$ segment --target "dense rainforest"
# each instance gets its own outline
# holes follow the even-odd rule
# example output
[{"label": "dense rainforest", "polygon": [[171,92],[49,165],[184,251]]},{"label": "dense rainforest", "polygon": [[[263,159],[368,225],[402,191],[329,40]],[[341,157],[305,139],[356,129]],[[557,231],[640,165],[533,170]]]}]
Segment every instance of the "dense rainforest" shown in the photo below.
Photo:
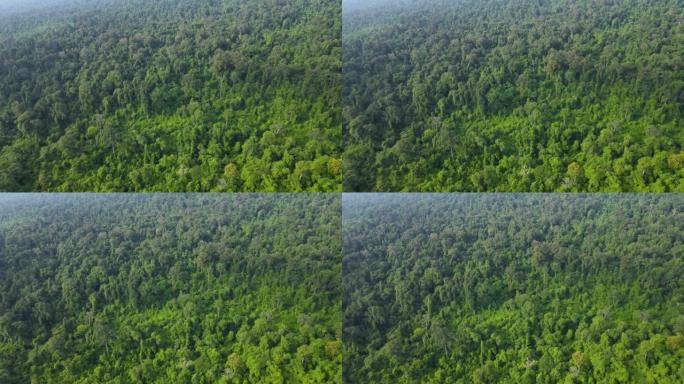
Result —
[{"label": "dense rainforest", "polygon": [[339,0],[130,0],[54,0],[40,4],[34,1],[24,6],[18,1],[6,5],[0,14],[0,190],[18,191],[338,191],[342,189],[341,76],[341,4]]},{"label": "dense rainforest", "polygon": [[680,0],[575,1],[571,0],[408,0],[393,2],[385,0],[352,1],[343,8],[343,52],[344,190],[352,191],[684,191],[684,3]]},{"label": "dense rainforest", "polygon": [[112,195],[0,195],[0,383],[340,383],[342,362],[341,319],[341,197],[327,194],[286,195],[276,194],[183,195],[135,194]]},{"label": "dense rainforest", "polygon": [[344,382],[354,383],[683,383],[684,377],[684,197],[676,194],[568,194],[463,194],[443,195],[420,194],[364,194],[343,196],[343,298]]}]

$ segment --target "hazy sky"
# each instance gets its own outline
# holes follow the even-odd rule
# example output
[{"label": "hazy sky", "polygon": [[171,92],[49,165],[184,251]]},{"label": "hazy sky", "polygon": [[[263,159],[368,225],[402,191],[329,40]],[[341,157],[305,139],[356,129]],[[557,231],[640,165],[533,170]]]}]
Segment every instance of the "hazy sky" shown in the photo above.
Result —
[{"label": "hazy sky", "polygon": [[28,9],[32,8],[53,6],[53,5],[69,1],[70,0],[0,0],[0,10],[17,9]]},{"label": "hazy sky", "polygon": [[[80,1],[86,1],[84,0],[0,0],[0,10],[27,8],[46,7],[61,3],[66,3]],[[391,4],[398,4],[414,2],[417,0],[342,0],[343,8],[345,10],[349,10],[369,8],[374,8],[382,6],[387,6]],[[258,0],[250,0],[253,1],[260,1]]]},{"label": "hazy sky", "polygon": [[[412,6],[429,3],[438,3],[446,0],[342,0],[343,8],[343,12],[347,12],[360,10],[381,9],[385,9],[401,7]],[[458,0],[451,0],[455,3]]]},{"label": "hazy sky", "polygon": [[14,6],[21,5],[52,5],[56,3],[71,1],[69,0],[0,0],[0,6],[8,6],[10,5]]},{"label": "hazy sky", "polygon": [[402,3],[407,0],[342,0],[343,8],[346,11],[358,9],[373,8],[381,6],[386,6],[392,4]]},{"label": "hazy sky", "polygon": [[105,0],[0,0],[0,15],[9,11],[17,11],[21,12],[33,10],[49,10],[61,5],[75,6],[84,5],[93,5]]}]

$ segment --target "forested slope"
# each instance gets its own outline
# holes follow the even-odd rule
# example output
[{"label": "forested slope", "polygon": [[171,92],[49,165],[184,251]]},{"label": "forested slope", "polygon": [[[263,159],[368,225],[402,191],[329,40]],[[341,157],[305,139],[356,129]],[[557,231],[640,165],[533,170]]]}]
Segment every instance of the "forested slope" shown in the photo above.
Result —
[{"label": "forested slope", "polygon": [[684,197],[673,194],[611,195],[554,194],[550,195],[492,194],[484,195],[379,195],[343,196],[343,241],[344,381],[350,383],[679,383],[684,382]]},{"label": "forested slope", "polygon": [[337,383],[341,382],[341,302],[340,197],[325,194],[295,195],[236,194],[230,195],[77,195],[46,195],[0,196],[0,382],[5,383]]},{"label": "forested slope", "polygon": [[392,5],[383,0],[369,1],[363,7],[355,2],[345,7],[343,41],[345,160],[345,191],[684,191],[684,3],[680,0],[577,1],[571,0],[408,0]]},{"label": "forested slope", "polygon": [[13,11],[0,13],[0,190],[19,191],[336,191],[341,189],[341,3],[337,0],[160,0],[63,0],[24,9],[14,3]]}]

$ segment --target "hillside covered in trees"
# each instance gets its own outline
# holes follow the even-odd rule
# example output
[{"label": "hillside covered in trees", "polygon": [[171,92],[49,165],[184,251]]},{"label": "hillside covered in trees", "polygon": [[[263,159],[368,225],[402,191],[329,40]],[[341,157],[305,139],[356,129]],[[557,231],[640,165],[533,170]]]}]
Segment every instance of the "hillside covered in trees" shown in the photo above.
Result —
[{"label": "hillside covered in trees", "polygon": [[343,196],[343,240],[344,382],[354,383],[682,383],[684,379],[684,197],[674,194],[607,195],[561,194],[488,194],[484,195],[370,194]]},{"label": "hillside covered in trees", "polygon": [[130,0],[52,0],[48,2],[10,2],[0,14],[0,190],[15,191],[341,191],[341,3],[337,0]]},{"label": "hillside covered in trees", "polygon": [[684,4],[679,0],[576,1],[572,0],[405,0],[392,3],[386,0],[367,0],[345,4],[343,38],[344,170],[346,191],[684,191]]},{"label": "hillside covered in trees", "polygon": [[339,196],[322,194],[290,195],[269,194],[107,195],[0,195],[0,383],[340,383],[342,358],[341,323],[341,212]]}]

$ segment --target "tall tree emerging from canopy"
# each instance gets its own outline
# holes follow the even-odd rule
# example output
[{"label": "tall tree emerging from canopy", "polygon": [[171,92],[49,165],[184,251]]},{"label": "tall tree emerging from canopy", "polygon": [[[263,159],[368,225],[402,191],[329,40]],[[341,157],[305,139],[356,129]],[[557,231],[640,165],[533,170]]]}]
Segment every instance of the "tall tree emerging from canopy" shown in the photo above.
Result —
[{"label": "tall tree emerging from canopy", "polygon": [[62,195],[0,195],[0,383],[35,383],[341,383],[341,197],[330,194],[175,194]]},{"label": "tall tree emerging from canopy", "polygon": [[16,191],[341,191],[341,5],[339,0],[160,0],[64,0],[26,9],[19,5],[0,15],[0,190]]},{"label": "tall tree emerging from canopy", "polygon": [[652,191],[684,191],[684,22],[684,8],[680,1],[662,0],[649,1],[497,0],[413,0],[399,1],[372,0],[345,4],[343,42],[343,88],[345,145],[344,175],[345,191]]},{"label": "tall tree emerging from canopy", "polygon": [[344,382],[353,383],[679,383],[684,375],[684,196],[674,194],[344,194],[343,199],[343,240]]}]

